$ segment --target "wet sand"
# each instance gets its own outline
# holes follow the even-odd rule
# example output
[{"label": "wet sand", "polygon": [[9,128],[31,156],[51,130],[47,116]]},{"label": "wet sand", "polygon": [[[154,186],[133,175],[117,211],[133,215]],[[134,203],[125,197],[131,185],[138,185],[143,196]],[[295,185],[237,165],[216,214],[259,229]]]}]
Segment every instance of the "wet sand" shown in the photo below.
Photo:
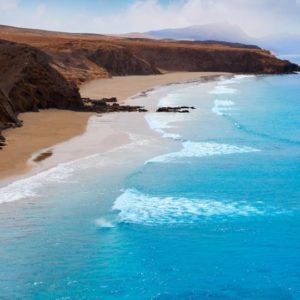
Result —
[{"label": "wet sand", "polygon": [[[60,163],[112,148],[124,144],[128,143],[129,136],[122,131],[122,127],[118,128],[119,113],[115,114],[107,114],[103,116],[103,121],[99,121],[99,116],[91,118],[92,113],[76,112],[50,109],[42,111],[38,113],[24,113],[19,116],[24,122],[23,128],[9,129],[3,132],[7,140],[7,145],[0,152],[0,184],[20,178],[54,166]],[[186,72],[181,73],[172,73],[161,75],[139,76],[115,77],[111,79],[106,79],[94,80],[81,86],[80,92],[83,97],[95,98],[98,99],[104,97],[117,97],[120,102],[125,100],[137,94],[143,95],[149,89],[163,85],[194,80],[198,80],[202,77],[208,77],[222,75],[226,73],[216,73],[198,72],[194,73]],[[140,123],[143,118],[138,117],[136,113],[125,113],[124,118],[131,122],[133,115]],[[98,123],[96,127],[92,124]]]},{"label": "wet sand", "polygon": [[169,73],[161,75],[136,76],[116,77],[106,79],[102,79],[94,80],[84,84],[80,88],[80,90],[82,97],[87,97],[97,99],[104,97],[117,97],[118,101],[121,102],[135,95],[144,91],[158,86],[200,79],[201,78],[217,76],[223,75],[227,75],[230,73],[210,72],[178,72],[174,73]]}]

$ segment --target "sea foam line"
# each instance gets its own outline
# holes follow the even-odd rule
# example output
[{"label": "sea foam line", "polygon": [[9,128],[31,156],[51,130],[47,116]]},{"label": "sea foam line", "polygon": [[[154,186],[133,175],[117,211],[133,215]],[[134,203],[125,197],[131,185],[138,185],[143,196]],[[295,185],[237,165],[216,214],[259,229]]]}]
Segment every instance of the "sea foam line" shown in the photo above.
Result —
[{"label": "sea foam line", "polygon": [[145,115],[145,117],[146,121],[151,129],[159,133],[165,138],[169,138],[177,140],[177,139],[181,139],[181,135],[176,133],[171,133],[165,131],[168,129],[172,129],[176,128],[175,123],[178,122],[183,122],[187,120],[189,118],[185,115],[187,114],[169,113],[149,113]]},{"label": "sea foam line", "polygon": [[150,141],[142,138],[142,136],[128,133],[130,140],[130,142],[126,144],[109,150],[103,153],[97,153],[68,162],[59,164],[56,166],[26,178],[15,181],[4,187],[0,188],[0,204],[20,200],[31,197],[39,197],[43,188],[50,184],[57,184],[67,182],[71,176],[78,172],[88,169],[93,169],[105,166],[109,163],[112,164],[118,163],[118,161],[111,159],[109,155],[116,152],[124,152],[125,149],[130,151],[139,147],[144,147],[150,143]]},{"label": "sea foam line", "polygon": [[257,152],[261,150],[246,146],[237,146],[228,144],[224,144],[212,142],[196,142],[186,141],[182,143],[183,148],[179,151],[166,154],[155,157],[145,163],[166,163],[175,162],[183,158],[193,158],[193,157],[197,158],[213,156],[218,155],[224,155]]},{"label": "sea foam line", "polygon": [[229,79],[225,78],[227,79],[222,78],[220,82],[215,86],[213,90],[208,93],[213,94],[233,94],[237,92],[237,89],[230,87],[229,87],[226,85],[236,84],[242,81],[242,80],[255,77],[255,75],[236,75]]},{"label": "sea foam line", "polygon": [[234,108],[235,103],[233,101],[229,100],[220,100],[216,99],[214,102],[214,105],[212,109],[212,112],[220,116],[225,115],[227,115],[236,110],[235,106]]},{"label": "sea foam line", "polygon": [[237,92],[237,89],[227,87],[226,85],[216,85],[214,89],[208,93],[213,94],[233,94]]},{"label": "sea foam line", "polygon": [[0,204],[3,203],[11,202],[23,199],[30,197],[38,197],[40,191],[45,185],[53,183],[61,183],[66,181],[76,171],[99,166],[104,164],[104,159],[99,160],[100,156],[99,154],[94,154],[80,159],[74,160],[70,162],[60,164],[54,167],[36,174],[27,178],[21,179],[14,182],[4,187],[0,188]]},{"label": "sea foam line", "polygon": [[188,223],[192,223],[213,217],[221,217],[225,218],[239,216],[243,216],[260,215],[265,214],[263,210],[244,202],[211,200],[207,199],[193,199],[182,197],[178,198],[172,197],[161,197],[148,195],[140,192],[134,189],[126,189],[116,200],[112,209],[118,212],[118,220],[122,223],[132,223],[150,225],[161,224]]}]

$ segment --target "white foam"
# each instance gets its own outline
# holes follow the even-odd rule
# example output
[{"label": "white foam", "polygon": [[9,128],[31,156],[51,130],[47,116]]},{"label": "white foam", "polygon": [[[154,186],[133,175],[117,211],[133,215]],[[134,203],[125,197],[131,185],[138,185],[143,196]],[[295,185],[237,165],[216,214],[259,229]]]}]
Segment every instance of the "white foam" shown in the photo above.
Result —
[{"label": "white foam", "polygon": [[214,103],[214,107],[212,108],[212,112],[218,115],[229,115],[234,111],[236,111],[236,109],[234,106],[235,103],[233,101],[227,100],[215,100]]},{"label": "white foam", "polygon": [[60,164],[50,169],[36,174],[30,177],[24,179],[18,180],[4,187],[0,188],[0,204],[19,200],[24,199],[30,197],[36,197],[40,196],[40,192],[43,187],[52,183],[61,183],[66,182],[71,175],[78,171],[87,169],[92,168],[96,168],[103,165],[107,163],[107,159],[99,154],[95,154],[86,157],[69,162]]},{"label": "white foam", "polygon": [[62,183],[69,181],[74,181],[73,175],[85,170],[101,168],[108,164],[117,164],[121,161],[110,158],[109,154],[119,152],[123,153],[126,150],[135,150],[139,147],[143,147],[147,146],[152,142],[141,135],[128,133],[130,140],[130,142],[121,146],[111,149],[104,153],[98,153],[68,162],[59,164],[54,167],[36,174],[30,177],[18,180],[4,187],[0,188],[0,204],[20,200],[31,197],[38,197],[42,195],[42,189],[48,185]]},{"label": "white foam", "polygon": [[97,227],[102,228],[111,228],[115,227],[115,226],[114,222],[111,221],[104,218],[99,218],[94,221],[94,222]]},{"label": "white foam", "polygon": [[255,207],[244,202],[226,202],[214,200],[166,197],[157,197],[144,194],[134,189],[128,189],[116,199],[112,209],[119,212],[118,217],[120,222],[143,224],[147,225],[156,224],[179,223],[192,223],[212,217],[225,217],[242,216],[259,215],[264,213],[263,211]]},{"label": "white foam", "polygon": [[256,75],[237,75],[233,76],[233,77],[229,79],[225,78],[227,79],[222,79],[219,83],[220,85],[235,84],[240,82],[245,79],[252,78],[256,77],[254,76]]},{"label": "white foam", "polygon": [[181,158],[204,157],[219,155],[225,155],[243,153],[256,152],[261,150],[250,147],[244,146],[238,146],[226,144],[222,144],[213,142],[196,142],[186,141],[182,143],[183,147],[180,151],[166,154],[155,157],[152,159],[147,161],[146,163],[152,162],[167,163],[171,162],[175,162],[181,159]]},{"label": "white foam", "polygon": [[216,85],[213,90],[208,93],[213,94],[233,94],[237,92],[237,90],[236,89],[227,87],[228,86],[221,84],[223,85]]},{"label": "white foam", "polygon": [[176,128],[176,122],[183,122],[191,118],[187,114],[171,113],[149,113],[145,115],[145,118],[150,128],[159,133],[165,138],[180,139],[181,137],[179,134],[166,132],[167,129],[172,129]]},{"label": "white foam", "polygon": [[226,85],[236,84],[247,78],[252,78],[256,76],[254,75],[236,75],[229,79],[227,78],[224,79],[223,77],[217,84],[212,91],[208,92],[211,94],[233,94],[237,92],[237,89],[230,87],[229,87]]}]

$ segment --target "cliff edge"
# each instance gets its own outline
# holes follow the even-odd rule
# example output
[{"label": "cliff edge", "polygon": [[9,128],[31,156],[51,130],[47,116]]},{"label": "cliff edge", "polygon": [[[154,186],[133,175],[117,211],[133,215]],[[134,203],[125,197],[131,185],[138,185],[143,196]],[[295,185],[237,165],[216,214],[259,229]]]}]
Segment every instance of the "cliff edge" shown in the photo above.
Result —
[{"label": "cliff edge", "polygon": [[68,81],[56,70],[50,64],[52,60],[48,55],[33,47],[26,45],[0,40],[0,67],[1,71],[0,84],[0,130],[10,127],[18,126],[22,125],[17,116],[19,113],[29,111],[38,111],[39,109],[52,108],[79,110],[83,108],[83,103],[76,86]]}]

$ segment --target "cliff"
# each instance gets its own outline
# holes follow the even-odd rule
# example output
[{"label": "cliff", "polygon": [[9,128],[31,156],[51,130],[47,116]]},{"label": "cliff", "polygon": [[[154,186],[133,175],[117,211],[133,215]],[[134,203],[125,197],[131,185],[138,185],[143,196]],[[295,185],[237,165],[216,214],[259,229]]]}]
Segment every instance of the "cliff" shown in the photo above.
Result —
[{"label": "cliff", "polygon": [[125,38],[92,34],[75,34],[24,29],[4,26],[0,26],[0,38],[23,43],[36,47],[45,52],[52,60],[50,64],[69,81],[79,84],[85,81],[98,78],[106,78],[111,76],[160,74],[160,72],[181,71],[216,71],[242,73],[274,74],[294,72],[298,67],[290,62],[278,59],[268,51],[252,45],[246,45],[234,43],[211,42],[198,42],[133,38]]},{"label": "cliff", "polygon": [[84,110],[84,104],[79,94],[77,85],[89,80],[114,76],[159,74],[163,72],[178,71],[215,71],[240,73],[273,74],[287,73],[299,70],[298,66],[287,61],[278,59],[268,51],[252,46],[237,44],[212,42],[208,43],[183,41],[142,39],[138,38],[124,38],[108,36],[87,34],[74,34],[25,29],[4,26],[0,26],[0,38],[5,39],[0,41],[0,66],[1,70],[0,85],[0,130],[9,127],[22,125],[17,116],[20,112],[33,111],[49,108]]},{"label": "cliff", "polygon": [[161,69],[169,71],[207,71],[224,72],[254,74],[270,74],[289,73],[295,71],[298,66],[287,61],[278,59],[268,51],[260,49],[256,49],[251,46],[249,48],[237,46],[209,44],[204,43],[199,47],[194,43],[171,44],[171,42],[163,44],[159,47],[146,43],[142,46],[129,45],[133,52],[138,56]]},{"label": "cliff", "polygon": [[76,86],[68,81],[56,70],[50,64],[53,59],[41,51],[30,46],[6,41],[0,40],[0,65],[1,69],[0,86],[0,130],[9,127],[22,125],[17,116],[19,113],[27,111],[37,111],[40,109],[53,108],[79,110],[83,108],[83,103]]}]

